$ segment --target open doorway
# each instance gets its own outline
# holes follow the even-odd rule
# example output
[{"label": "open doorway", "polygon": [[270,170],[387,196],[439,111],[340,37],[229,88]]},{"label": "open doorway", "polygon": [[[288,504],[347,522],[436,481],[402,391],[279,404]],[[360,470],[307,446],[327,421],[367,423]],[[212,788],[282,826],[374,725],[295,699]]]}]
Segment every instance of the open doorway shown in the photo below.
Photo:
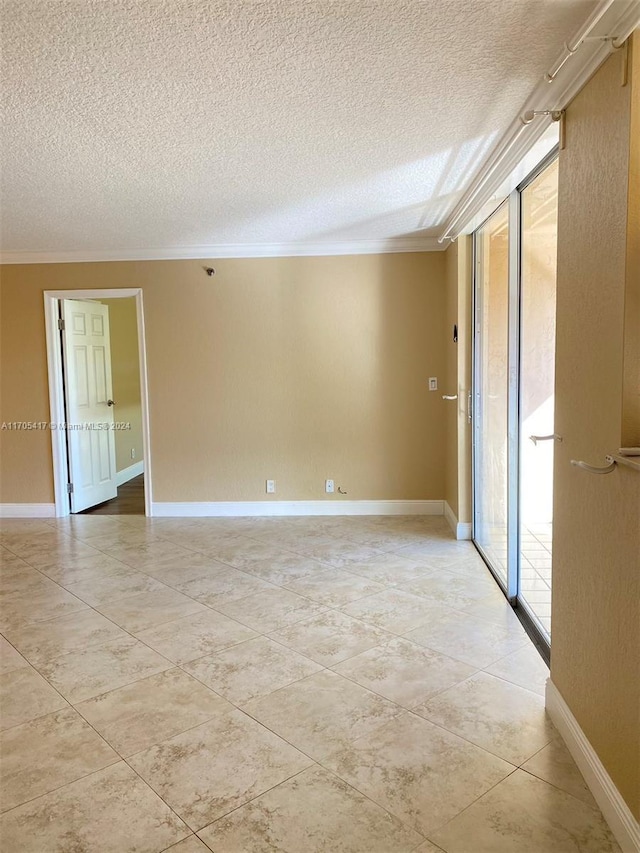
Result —
[{"label": "open doorway", "polygon": [[[112,436],[113,441],[116,495],[104,501],[94,503],[80,511],[86,514],[131,514],[144,515],[144,460],[142,434],[142,407],[141,400],[136,305],[133,297],[126,298],[100,299],[99,303],[107,312],[109,334],[111,407],[114,414]],[[72,434],[67,432],[68,445]]]},{"label": "open doorway", "polygon": [[71,513],[122,514],[150,514],[151,496],[146,365],[142,293],[140,289],[44,292],[51,420],[59,428],[51,430],[55,492],[56,516],[65,516]]}]

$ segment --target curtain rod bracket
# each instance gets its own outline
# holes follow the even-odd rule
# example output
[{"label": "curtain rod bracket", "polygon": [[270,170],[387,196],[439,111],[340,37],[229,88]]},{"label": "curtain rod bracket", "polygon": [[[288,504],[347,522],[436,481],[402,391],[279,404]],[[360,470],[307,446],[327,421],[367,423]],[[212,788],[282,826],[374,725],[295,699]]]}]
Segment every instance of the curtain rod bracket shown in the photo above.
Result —
[{"label": "curtain rod bracket", "polygon": [[528,110],[521,115],[521,122],[525,125],[531,124],[535,118],[542,116],[549,116],[553,122],[561,121],[564,115],[564,110]]}]

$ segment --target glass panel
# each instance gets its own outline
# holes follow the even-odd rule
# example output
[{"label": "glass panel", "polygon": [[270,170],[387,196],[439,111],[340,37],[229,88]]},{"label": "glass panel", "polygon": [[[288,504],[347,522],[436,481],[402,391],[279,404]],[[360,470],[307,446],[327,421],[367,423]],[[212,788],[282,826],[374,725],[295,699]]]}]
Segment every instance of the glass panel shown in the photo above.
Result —
[{"label": "glass panel", "polygon": [[508,358],[508,320],[509,246],[508,205],[504,203],[476,233],[476,360],[474,460],[474,538],[498,578],[507,587],[507,514]]},{"label": "glass panel", "polygon": [[551,437],[554,432],[554,398],[558,163],[556,159],[521,192],[522,225],[521,234],[520,391],[520,574],[519,597],[547,636],[550,636],[552,549],[553,474],[554,439],[532,442],[531,436]]}]

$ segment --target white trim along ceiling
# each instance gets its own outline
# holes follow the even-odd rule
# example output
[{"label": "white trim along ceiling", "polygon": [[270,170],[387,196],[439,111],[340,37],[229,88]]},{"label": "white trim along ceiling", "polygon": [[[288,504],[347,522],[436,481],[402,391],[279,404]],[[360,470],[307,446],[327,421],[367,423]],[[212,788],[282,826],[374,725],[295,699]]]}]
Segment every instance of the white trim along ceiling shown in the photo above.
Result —
[{"label": "white trim along ceiling", "polygon": [[442,250],[459,234],[468,232],[508,191],[509,178],[530,151],[541,157],[556,143],[560,112],[610,53],[619,48],[640,20],[640,0],[566,0],[534,4],[527,0],[366,0],[260,0],[120,0],[2,0],[3,21],[2,219],[0,262],[17,263],[353,254]]}]

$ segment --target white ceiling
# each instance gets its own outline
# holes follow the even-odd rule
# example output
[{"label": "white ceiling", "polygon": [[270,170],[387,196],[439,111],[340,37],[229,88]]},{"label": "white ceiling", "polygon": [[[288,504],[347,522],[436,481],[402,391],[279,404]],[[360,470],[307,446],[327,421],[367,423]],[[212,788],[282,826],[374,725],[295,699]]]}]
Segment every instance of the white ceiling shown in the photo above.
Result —
[{"label": "white ceiling", "polygon": [[398,238],[433,236],[476,169],[562,47],[596,3],[583,0],[232,0],[3,0],[2,250],[6,252],[66,252],[102,257],[153,256],[156,250],[186,254],[198,246],[214,257],[216,248],[238,243],[239,253],[260,253],[260,244],[313,243],[330,247],[345,242],[376,247]]}]

